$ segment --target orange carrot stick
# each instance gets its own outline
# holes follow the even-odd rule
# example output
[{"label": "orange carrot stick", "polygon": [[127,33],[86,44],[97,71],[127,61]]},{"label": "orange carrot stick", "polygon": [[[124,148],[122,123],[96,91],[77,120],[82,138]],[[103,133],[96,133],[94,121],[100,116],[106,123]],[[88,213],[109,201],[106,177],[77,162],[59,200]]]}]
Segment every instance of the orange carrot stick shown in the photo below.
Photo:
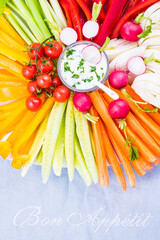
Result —
[{"label": "orange carrot stick", "polygon": [[152,138],[142,126],[134,116],[131,112],[127,115],[126,120],[126,122],[129,127],[137,134],[148,147],[150,149],[152,149],[153,153],[157,154],[155,155],[159,157],[160,157],[160,148]]},{"label": "orange carrot stick", "polygon": [[102,135],[104,145],[106,156],[119,182],[123,189],[124,190],[126,190],[126,183],[125,178],[123,174],[122,170],[118,161],[113,150],[113,148],[107,134],[104,126],[101,120],[102,119],[99,119],[100,127],[100,128]]},{"label": "orange carrot stick", "polygon": [[[100,186],[108,186],[109,184],[109,177],[108,172],[107,163],[104,146],[103,142],[102,135],[100,127],[100,124],[99,119],[96,123],[92,123],[93,136],[94,142],[95,153],[97,166],[99,182]],[[99,117],[98,116],[98,114],[94,107],[92,106],[90,110],[90,114],[93,116]]]},{"label": "orange carrot stick", "polygon": [[119,146],[118,141],[115,140],[109,130],[108,133],[108,134],[114,148],[117,154],[117,155],[119,158],[126,173],[132,188],[136,187],[136,179],[132,168],[129,161],[121,147]]},{"label": "orange carrot stick", "polygon": [[140,161],[142,166],[144,169],[145,170],[152,170],[153,168],[153,167],[152,163],[149,162],[142,158],[138,161]]},{"label": "orange carrot stick", "polygon": [[[146,102],[130,87],[132,86],[128,85],[125,87],[125,89],[130,96],[135,100],[141,102]],[[160,113],[158,112],[154,113],[147,113],[159,126],[160,124]],[[147,103],[149,104],[139,104],[140,107],[144,109],[145,106],[147,108],[153,110],[154,108],[151,104]]]},{"label": "orange carrot stick", "polygon": [[[128,146],[124,147],[124,146],[126,142],[124,138],[114,122],[110,116],[104,103],[98,91],[96,91],[89,94],[89,95],[93,104],[97,111],[100,115],[105,124],[108,131],[110,131],[114,138],[114,139],[118,139],[120,147],[123,148],[128,157],[129,155],[129,148]],[[133,161],[132,164],[134,168],[137,172],[141,176],[145,174],[145,172],[141,165],[138,161]]]}]

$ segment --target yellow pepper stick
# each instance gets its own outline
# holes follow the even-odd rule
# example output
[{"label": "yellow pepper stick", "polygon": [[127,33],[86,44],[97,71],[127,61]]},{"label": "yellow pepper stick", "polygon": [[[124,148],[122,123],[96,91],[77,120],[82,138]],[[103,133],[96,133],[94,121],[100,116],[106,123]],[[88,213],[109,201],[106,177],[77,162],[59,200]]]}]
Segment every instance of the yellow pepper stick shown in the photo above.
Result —
[{"label": "yellow pepper stick", "polygon": [[[29,139],[22,147],[20,151],[20,153],[23,153],[28,154],[31,147],[33,143],[35,136],[35,132],[34,132]],[[17,159],[13,158],[11,166],[14,168],[19,169],[21,168],[24,162],[20,159]]]},{"label": "yellow pepper stick", "polygon": [[23,77],[22,72],[22,67],[23,69],[22,65],[18,64],[20,63],[15,62],[12,60],[6,57],[1,54],[0,55],[0,67],[1,67],[7,70],[7,71],[21,79],[26,81],[27,80]]},{"label": "yellow pepper stick", "polygon": [[0,54],[2,54],[7,57],[15,61],[17,61],[24,65],[25,63],[29,62],[30,59],[27,53],[25,52],[19,51],[16,49],[12,48],[1,42],[0,43]]},{"label": "yellow pepper stick", "polygon": [[51,109],[55,101],[53,97],[52,98],[48,98],[45,103],[44,103],[42,107],[36,114],[33,119],[29,122],[27,127],[24,131],[20,138],[18,138],[18,139],[13,146],[13,150],[12,153],[14,158],[18,161],[19,159],[25,162],[25,161],[29,159],[30,156],[28,155],[19,155],[19,152],[18,152],[21,147],[30,137],[36,129],[46,116]]},{"label": "yellow pepper stick", "polygon": [[6,104],[2,105],[0,105],[0,111],[8,111],[6,112],[13,110],[14,110],[22,104],[22,103],[27,99],[23,97],[23,98],[16,100]]},{"label": "yellow pepper stick", "polygon": [[21,79],[18,77],[12,74],[6,70],[4,69],[0,69],[0,83],[1,81],[4,82],[2,81],[9,82],[13,82],[20,83],[26,85],[27,85],[28,81],[28,80]]},{"label": "yellow pepper stick", "polygon": [[14,87],[25,86],[28,84],[26,83],[22,82],[24,83],[16,82],[12,82],[0,81],[0,88],[10,87],[8,88],[12,87],[10,88]]},{"label": "yellow pepper stick", "polygon": [[1,22],[0,27],[1,31],[2,30],[15,40],[17,42],[23,46],[24,44],[25,46],[25,42],[24,41],[20,36],[9,23],[2,14],[0,17],[0,24]]},{"label": "yellow pepper stick", "polygon": [[26,51],[27,49],[27,48],[24,44],[24,46],[20,44],[7,34],[3,31],[0,29],[0,42],[5,43],[3,44],[7,44],[7,46],[8,46],[15,49],[19,51]]},{"label": "yellow pepper stick", "polygon": [[17,99],[24,97],[26,97],[30,95],[27,89],[27,86],[19,86],[15,87],[4,87],[0,88],[0,102],[4,102],[12,100]]},{"label": "yellow pepper stick", "polygon": [[6,159],[10,153],[11,151],[11,149],[16,140],[20,137],[24,130],[27,126],[30,121],[31,121],[35,114],[35,112],[27,111],[22,119],[16,126],[13,131],[10,135],[6,141],[0,142],[0,155],[4,158],[2,159]]}]

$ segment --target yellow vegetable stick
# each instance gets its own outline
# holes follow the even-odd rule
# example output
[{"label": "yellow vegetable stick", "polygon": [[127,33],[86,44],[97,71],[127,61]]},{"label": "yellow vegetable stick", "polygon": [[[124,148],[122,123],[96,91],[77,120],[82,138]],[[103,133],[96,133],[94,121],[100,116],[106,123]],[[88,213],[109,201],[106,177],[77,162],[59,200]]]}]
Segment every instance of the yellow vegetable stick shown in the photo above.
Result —
[{"label": "yellow vegetable stick", "polygon": [[20,83],[21,82],[12,82],[0,81],[0,88],[4,88],[7,87],[9,88],[12,87],[10,88],[14,87],[25,86],[28,84],[24,82]]},{"label": "yellow vegetable stick", "polygon": [[26,97],[30,95],[27,89],[27,86],[18,86],[16,87],[4,87],[0,88],[0,102],[4,102],[17,99],[24,97]]},{"label": "yellow vegetable stick", "polygon": [[15,49],[19,51],[26,51],[27,49],[28,48],[24,45],[22,45],[20,44],[7,34],[3,31],[0,29],[0,42],[5,43],[3,44],[7,44],[7,46],[8,46]]},{"label": "yellow vegetable stick", "polygon": [[21,147],[30,137],[36,129],[46,116],[48,114],[52,107],[55,101],[53,97],[52,98],[48,98],[45,103],[44,103],[42,107],[36,114],[33,119],[29,122],[27,127],[24,131],[22,135],[18,139],[13,146],[13,150],[12,153],[15,158],[24,160],[25,162],[27,158],[28,160],[29,158],[29,156],[24,155],[19,155],[19,152],[18,152]]},{"label": "yellow vegetable stick", "polygon": [[2,81],[9,82],[14,82],[21,83],[26,85],[28,82],[28,80],[24,79],[20,79],[20,78],[12,74],[6,70],[4,69],[0,69],[0,83],[1,81],[4,82]]},{"label": "yellow vegetable stick", "polygon": [[23,77],[22,72],[22,67],[23,69],[22,65],[18,64],[20,63],[15,62],[9,58],[6,57],[1,54],[0,55],[0,67],[1,67],[5,69],[12,74],[17,76],[19,78],[25,81],[27,80]]},{"label": "yellow vegetable stick", "polygon": [[27,53],[25,52],[19,51],[16,49],[12,48],[1,42],[0,43],[0,54],[2,54],[7,57],[15,61],[17,61],[24,65],[24,63],[28,63],[30,59]]},{"label": "yellow vegetable stick", "polygon": [[2,14],[0,17],[0,24],[1,22],[0,27],[1,31],[2,30],[15,40],[17,42],[23,46],[24,44],[25,46],[25,42],[24,41],[20,36],[14,29],[10,24],[5,18]]},{"label": "yellow vegetable stick", "polygon": [[26,98],[22,97],[24,98],[19,99],[15,101],[13,101],[9,103],[2,105],[0,105],[0,111],[8,111],[6,112],[13,110],[14,110],[23,103]]}]

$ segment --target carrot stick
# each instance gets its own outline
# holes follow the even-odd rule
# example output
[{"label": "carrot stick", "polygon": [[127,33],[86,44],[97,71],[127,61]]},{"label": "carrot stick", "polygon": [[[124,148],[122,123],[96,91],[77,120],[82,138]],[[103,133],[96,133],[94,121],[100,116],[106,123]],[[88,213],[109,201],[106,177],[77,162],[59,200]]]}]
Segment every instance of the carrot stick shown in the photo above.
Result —
[{"label": "carrot stick", "polygon": [[160,162],[160,160],[158,159],[154,162],[152,163],[157,166]]},{"label": "carrot stick", "polygon": [[127,101],[132,112],[137,116],[151,129],[152,129],[152,130],[159,138],[160,134],[160,126],[159,126],[154,122],[155,121],[151,119],[149,115],[141,110],[128,98],[120,91],[116,89],[112,89],[119,95],[120,98],[125,100]]},{"label": "carrot stick", "polygon": [[[125,89],[130,96],[135,100],[141,102],[146,102],[130,87],[132,86],[128,85],[125,87]],[[160,124],[160,113],[158,112],[154,113],[147,113],[159,126]],[[147,107],[149,109],[153,110],[154,108],[151,104],[147,103],[149,104],[140,104],[138,105],[142,108]]]},{"label": "carrot stick", "polygon": [[138,161],[140,161],[142,166],[144,169],[145,170],[152,170],[153,168],[153,167],[152,163],[149,162],[142,158]]},{"label": "carrot stick", "polygon": [[134,116],[131,112],[127,115],[126,120],[126,122],[129,127],[137,134],[148,147],[150,149],[152,149],[153,153],[155,153],[159,158],[160,156],[160,148],[152,138],[142,126]]},{"label": "carrot stick", "polygon": [[[89,94],[89,95],[94,106],[104,122],[108,131],[111,131],[112,136],[113,134],[114,139],[118,139],[120,147],[124,150],[128,157],[129,155],[129,148],[128,146],[124,147],[124,146],[126,142],[124,138],[114,122],[110,116],[102,99],[98,91],[96,91]],[[145,172],[142,167],[140,163],[137,161],[132,161],[132,164],[134,168],[137,172],[141,176],[145,174]]]},{"label": "carrot stick", "polygon": [[[99,182],[100,186],[108,186],[109,184],[109,177],[108,172],[107,163],[104,146],[103,142],[102,135],[100,127],[100,124],[99,119],[96,123],[92,123],[93,136],[94,142],[95,153],[97,166]],[[93,116],[97,116],[98,118],[98,114],[94,107],[92,106],[90,110],[90,114]]]},{"label": "carrot stick", "polygon": [[126,190],[126,183],[125,178],[123,174],[122,170],[118,161],[113,150],[113,148],[107,134],[104,126],[101,120],[102,119],[99,119],[100,127],[100,128],[102,135],[104,145],[106,156],[109,161],[110,165],[111,165],[114,172],[119,182],[123,189],[124,190]]},{"label": "carrot stick", "polygon": [[115,150],[117,154],[117,155],[119,158],[126,173],[132,188],[136,187],[136,179],[132,168],[129,161],[124,152],[117,142],[113,137],[111,133],[109,132],[111,131],[108,131],[109,139],[110,139]]}]

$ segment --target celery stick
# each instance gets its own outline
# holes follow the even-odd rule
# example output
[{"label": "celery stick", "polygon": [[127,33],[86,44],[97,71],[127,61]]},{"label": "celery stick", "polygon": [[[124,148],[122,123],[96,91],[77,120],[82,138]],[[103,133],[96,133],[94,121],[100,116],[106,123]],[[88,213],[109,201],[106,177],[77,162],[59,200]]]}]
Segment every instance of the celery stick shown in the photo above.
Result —
[{"label": "celery stick", "polygon": [[17,22],[17,20],[12,12],[11,14],[5,15],[5,16],[8,21],[14,28],[18,33],[24,40],[28,45],[31,44],[31,39],[28,37],[19,24],[19,22]]},{"label": "celery stick", "polygon": [[88,121],[88,125],[90,138],[92,150],[95,157],[95,151],[93,138],[93,134],[90,121]]},{"label": "celery stick", "polygon": [[63,117],[67,102],[63,103],[55,102],[55,103],[51,111],[49,119],[46,130],[46,134],[44,142],[42,149],[43,153],[42,164],[42,175],[43,183],[46,183],[49,177],[51,169],[52,161],[53,156],[57,140],[60,128],[61,122]]},{"label": "celery stick", "polygon": [[43,42],[44,41],[46,37],[43,34],[40,29],[41,29],[41,26],[39,30],[39,27],[34,20],[29,8],[28,7],[23,0],[12,0],[13,4],[14,3],[21,13],[21,14],[24,18],[25,20],[28,24],[33,34],[35,35],[39,42]]},{"label": "celery stick", "polygon": [[75,108],[74,109],[76,125],[76,129],[77,135],[79,139],[80,144],[88,169],[89,170],[92,177],[94,183],[97,183],[98,179],[97,169],[94,156],[93,153],[91,144],[89,132],[87,120],[84,115],[84,114],[80,112]]},{"label": "celery stick", "polygon": [[72,181],[74,176],[74,145],[75,127],[74,111],[73,98],[73,92],[72,92],[69,99],[66,111],[65,128],[65,158],[67,166],[68,172],[69,180]]},{"label": "celery stick", "polygon": [[64,116],[62,121],[58,137],[56,144],[56,145],[53,157],[53,168],[55,175],[60,176],[61,174],[62,169],[63,165],[64,153],[64,144],[65,130],[64,132],[65,126],[65,116]]},{"label": "celery stick", "polygon": [[42,34],[44,35],[45,39],[51,36],[51,34],[48,28],[43,19],[41,14],[42,10],[40,7],[40,6],[37,0],[26,0],[26,2],[27,2],[33,17],[34,18],[36,23],[37,23],[37,25],[41,30]]},{"label": "celery stick", "polygon": [[60,21],[63,28],[67,27],[66,19],[60,6],[57,0],[50,0],[51,5]]},{"label": "celery stick", "polygon": [[36,161],[36,165],[40,165],[42,162],[43,155],[42,148],[42,146],[37,156]]},{"label": "celery stick", "polygon": [[37,132],[32,146],[29,152],[30,157],[28,161],[24,163],[24,166],[23,164],[21,175],[24,177],[26,174],[28,170],[33,163],[37,156],[37,155],[39,152],[43,143],[44,137],[45,139],[45,134],[47,125],[49,118],[49,114],[48,114],[43,121],[39,127]]},{"label": "celery stick", "polygon": [[54,11],[54,10],[51,6],[47,0],[45,0],[49,9],[52,16],[55,22],[56,23],[58,24],[56,25],[60,27],[61,30],[63,27],[59,19]]},{"label": "celery stick", "polygon": [[85,160],[83,156],[79,142],[77,136],[75,138],[75,166],[77,169],[81,177],[82,177],[85,182],[87,186],[90,186],[92,182],[92,179],[90,174],[86,165]]}]

